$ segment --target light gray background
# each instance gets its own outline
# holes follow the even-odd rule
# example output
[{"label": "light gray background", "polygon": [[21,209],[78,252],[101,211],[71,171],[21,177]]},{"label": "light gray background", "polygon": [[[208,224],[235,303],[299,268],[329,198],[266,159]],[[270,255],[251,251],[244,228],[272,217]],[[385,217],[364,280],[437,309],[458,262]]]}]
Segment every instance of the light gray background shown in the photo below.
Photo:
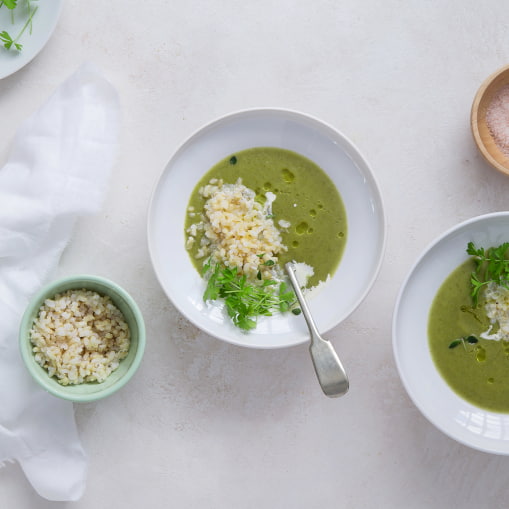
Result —
[{"label": "light gray background", "polygon": [[[146,354],[139,372],[126,388],[105,401],[75,407],[80,433],[90,461],[87,491],[79,503],[50,503],[37,496],[16,464],[0,470],[0,507],[21,509],[58,507],[87,508],[125,507],[234,508],[498,508],[506,507],[509,490],[509,459],[473,451],[447,438],[424,419],[406,395],[395,368],[391,343],[391,319],[397,291],[413,262],[430,241],[457,222],[482,213],[508,209],[509,179],[487,166],[476,151],[468,126],[472,98],[485,77],[509,62],[509,4],[495,0],[405,1],[395,0],[235,1],[231,0],[115,2],[66,0],[58,27],[45,49],[29,66],[0,82],[0,160],[4,161],[16,127],[45,100],[54,89],[84,61],[95,62],[119,91],[124,111],[120,152],[102,214],[79,221],[58,273],[90,272],[114,279],[134,295],[145,314],[148,336]],[[320,394],[305,345],[285,350],[257,351],[230,346],[203,334],[180,316],[164,296],[153,274],[146,246],[146,214],[151,191],[167,160],[182,141],[206,122],[234,110],[260,106],[288,107],[317,116],[343,132],[358,146],[372,166],[383,192],[388,220],[388,245],[380,275],[367,299],[350,318],[329,333],[349,373],[352,387],[346,398],[331,401]]]}]

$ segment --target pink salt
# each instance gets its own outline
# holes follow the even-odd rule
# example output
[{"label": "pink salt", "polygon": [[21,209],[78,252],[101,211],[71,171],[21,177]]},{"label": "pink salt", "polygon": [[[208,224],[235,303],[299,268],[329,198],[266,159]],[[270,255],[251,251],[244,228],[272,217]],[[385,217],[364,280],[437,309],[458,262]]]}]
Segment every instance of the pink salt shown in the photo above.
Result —
[{"label": "pink salt", "polygon": [[509,157],[509,85],[506,85],[498,90],[492,99],[486,111],[486,120],[488,128],[496,144],[506,157]]}]

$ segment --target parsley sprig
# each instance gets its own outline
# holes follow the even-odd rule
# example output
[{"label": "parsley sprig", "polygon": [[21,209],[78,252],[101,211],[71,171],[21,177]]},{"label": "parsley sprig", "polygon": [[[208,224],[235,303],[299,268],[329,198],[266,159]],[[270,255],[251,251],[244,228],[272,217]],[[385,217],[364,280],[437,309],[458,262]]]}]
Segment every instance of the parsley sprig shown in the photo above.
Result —
[{"label": "parsley sprig", "polygon": [[[24,25],[18,34],[14,37],[9,34],[6,30],[0,31],[0,41],[7,50],[14,49],[20,51],[23,49],[23,45],[18,42],[28,27],[30,27],[30,34],[32,30],[32,20],[39,7],[37,6],[32,6],[32,0],[23,0],[28,13],[28,17]],[[21,2],[20,0],[0,0],[0,8],[4,6],[11,11],[11,20],[14,24],[14,10],[20,6]]]},{"label": "parsley sprig", "polygon": [[[294,292],[288,289],[288,285],[284,282],[271,279],[264,279],[254,283],[249,281],[247,277],[236,268],[230,268],[213,262],[209,259],[204,266],[203,273],[208,279],[207,286],[203,296],[204,301],[223,299],[225,304],[226,310],[234,325],[245,331],[253,330],[256,326],[258,316],[272,316],[274,312],[285,312],[290,310],[295,314],[300,314],[300,309],[295,307],[296,299]],[[273,260],[268,260],[260,265],[270,266],[274,264]]]},{"label": "parsley sprig", "polygon": [[509,289],[509,259],[506,258],[506,254],[509,248],[509,242],[504,243],[497,247],[492,247],[485,250],[483,247],[476,248],[473,242],[469,242],[467,248],[467,253],[473,257],[475,261],[476,267],[472,273],[470,278],[472,290],[471,295],[475,306],[477,305],[480,291],[483,287],[491,282],[501,285]]}]

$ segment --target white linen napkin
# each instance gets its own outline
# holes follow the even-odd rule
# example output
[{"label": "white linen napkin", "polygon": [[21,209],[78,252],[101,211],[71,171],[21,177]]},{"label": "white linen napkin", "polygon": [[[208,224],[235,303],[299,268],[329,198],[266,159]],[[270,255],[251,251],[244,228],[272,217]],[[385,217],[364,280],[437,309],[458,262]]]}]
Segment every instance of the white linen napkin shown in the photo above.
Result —
[{"label": "white linen napkin", "polygon": [[31,295],[38,290],[54,270],[71,234],[76,216],[99,211],[115,156],[119,127],[119,101],[114,89],[92,65],[86,64],[80,68],[56,90],[47,102],[21,126],[16,135],[6,164],[0,171],[0,465],[7,461],[18,461],[31,484],[42,497],[55,501],[76,500],[82,495],[86,482],[87,460],[78,436],[72,404],[48,394],[37,386],[24,367],[19,353],[17,333],[21,317]]}]

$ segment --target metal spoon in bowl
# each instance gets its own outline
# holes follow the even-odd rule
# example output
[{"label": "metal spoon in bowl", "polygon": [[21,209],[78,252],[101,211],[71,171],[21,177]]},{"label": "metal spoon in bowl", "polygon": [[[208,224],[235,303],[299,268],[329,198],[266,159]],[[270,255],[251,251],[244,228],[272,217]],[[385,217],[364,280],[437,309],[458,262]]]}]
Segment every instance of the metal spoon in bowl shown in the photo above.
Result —
[{"label": "metal spoon in bowl", "polygon": [[343,395],[349,390],[349,382],[345,371],[331,343],[320,336],[304,297],[295,273],[295,267],[293,263],[287,262],[285,267],[301,308],[309,330],[311,338],[309,350],[317,377],[325,395],[329,397],[338,397]]}]

